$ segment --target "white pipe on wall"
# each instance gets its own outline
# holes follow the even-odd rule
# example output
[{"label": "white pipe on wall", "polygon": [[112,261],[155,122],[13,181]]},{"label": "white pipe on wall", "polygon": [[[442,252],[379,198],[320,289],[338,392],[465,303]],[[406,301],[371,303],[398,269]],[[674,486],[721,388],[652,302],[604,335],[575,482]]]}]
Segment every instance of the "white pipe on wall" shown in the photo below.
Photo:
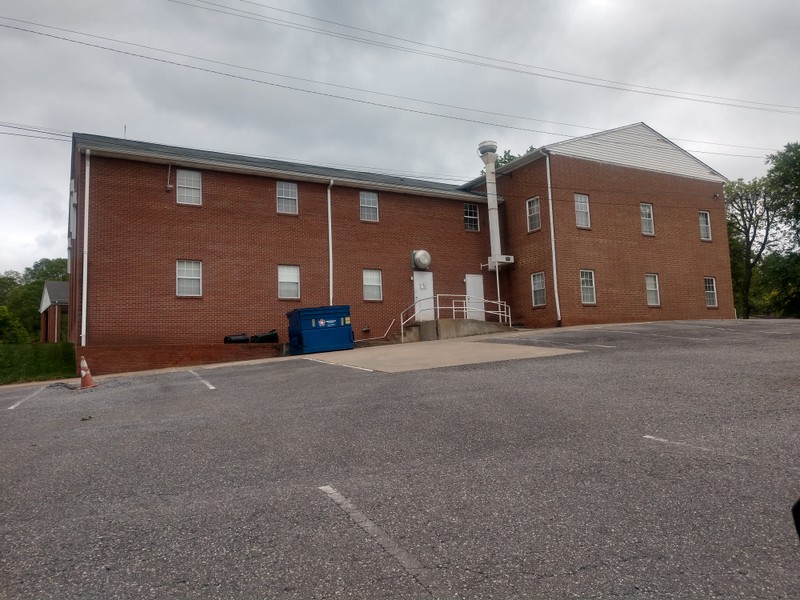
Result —
[{"label": "white pipe on wall", "polygon": [[329,305],[333,306],[333,260],[332,237],[332,216],[331,189],[334,184],[334,180],[331,178],[327,190],[327,196],[328,240],[329,277]]},{"label": "white pipe on wall", "polygon": [[[496,189],[495,163],[497,156],[495,150],[481,153],[480,157],[485,166],[485,175],[489,225],[491,256],[495,260],[502,254],[501,249],[499,227],[498,205]],[[492,147],[487,145],[495,142],[482,142],[481,148]]]},{"label": "white pipe on wall", "polygon": [[551,177],[550,154],[545,154],[546,161],[548,200],[549,222],[551,246],[551,250],[555,304],[557,315],[557,325],[561,325],[561,315],[558,285],[556,251],[555,240],[552,185]]},{"label": "white pipe on wall", "polygon": [[89,201],[90,179],[90,159],[91,151],[87,148],[85,156],[84,196],[83,237],[82,274],[81,324],[80,345],[87,346],[87,307],[88,285],[88,244],[89,222]]}]

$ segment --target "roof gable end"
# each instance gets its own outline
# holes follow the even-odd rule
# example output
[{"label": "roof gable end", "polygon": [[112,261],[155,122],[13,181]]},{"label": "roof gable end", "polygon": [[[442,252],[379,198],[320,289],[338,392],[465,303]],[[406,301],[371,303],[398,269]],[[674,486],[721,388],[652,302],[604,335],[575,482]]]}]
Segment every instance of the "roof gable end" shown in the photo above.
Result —
[{"label": "roof gable end", "polygon": [[556,143],[543,147],[543,150],[553,155],[558,155],[677,175],[692,178],[725,183],[728,179],[644,123],[634,124]]}]

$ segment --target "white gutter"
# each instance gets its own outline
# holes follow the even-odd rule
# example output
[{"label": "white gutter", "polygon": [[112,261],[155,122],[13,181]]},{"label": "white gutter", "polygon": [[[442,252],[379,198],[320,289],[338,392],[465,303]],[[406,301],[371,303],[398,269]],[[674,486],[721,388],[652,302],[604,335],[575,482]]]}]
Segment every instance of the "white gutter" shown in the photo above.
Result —
[{"label": "white gutter", "polygon": [[553,281],[555,300],[555,304],[557,315],[557,325],[561,326],[561,313],[558,286],[557,266],[555,240],[552,185],[551,176],[550,157],[549,153],[545,153],[547,178],[548,200],[549,222],[550,231],[551,249],[553,277]]},{"label": "white gutter", "polygon": [[332,237],[332,218],[331,195],[331,189],[334,184],[334,180],[331,178],[327,190],[327,214],[328,236],[329,281],[329,305],[333,306],[333,260]]},{"label": "white gutter", "polygon": [[87,307],[88,285],[88,244],[89,222],[89,201],[90,179],[90,162],[91,150],[86,149],[85,170],[84,211],[83,234],[82,290],[81,315],[81,323],[80,346],[87,346]]}]

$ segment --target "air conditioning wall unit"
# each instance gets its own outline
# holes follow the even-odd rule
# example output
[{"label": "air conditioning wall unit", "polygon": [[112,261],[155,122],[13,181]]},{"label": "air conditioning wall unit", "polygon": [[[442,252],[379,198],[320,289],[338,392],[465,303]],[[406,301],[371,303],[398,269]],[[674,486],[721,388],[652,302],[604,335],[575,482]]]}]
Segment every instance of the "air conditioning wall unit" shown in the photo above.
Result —
[{"label": "air conditioning wall unit", "polygon": [[505,264],[513,264],[515,261],[514,256],[508,255],[499,255],[495,257],[489,257],[487,262],[491,265],[500,264],[500,265]]}]

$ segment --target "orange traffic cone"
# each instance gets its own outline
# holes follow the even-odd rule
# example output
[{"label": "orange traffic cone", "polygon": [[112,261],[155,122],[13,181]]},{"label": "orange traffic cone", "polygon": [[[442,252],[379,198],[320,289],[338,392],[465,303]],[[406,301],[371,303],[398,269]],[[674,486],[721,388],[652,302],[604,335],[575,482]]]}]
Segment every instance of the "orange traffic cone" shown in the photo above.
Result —
[{"label": "orange traffic cone", "polygon": [[84,356],[81,356],[80,366],[81,382],[81,389],[91,388],[96,386],[91,375],[90,371]]}]

